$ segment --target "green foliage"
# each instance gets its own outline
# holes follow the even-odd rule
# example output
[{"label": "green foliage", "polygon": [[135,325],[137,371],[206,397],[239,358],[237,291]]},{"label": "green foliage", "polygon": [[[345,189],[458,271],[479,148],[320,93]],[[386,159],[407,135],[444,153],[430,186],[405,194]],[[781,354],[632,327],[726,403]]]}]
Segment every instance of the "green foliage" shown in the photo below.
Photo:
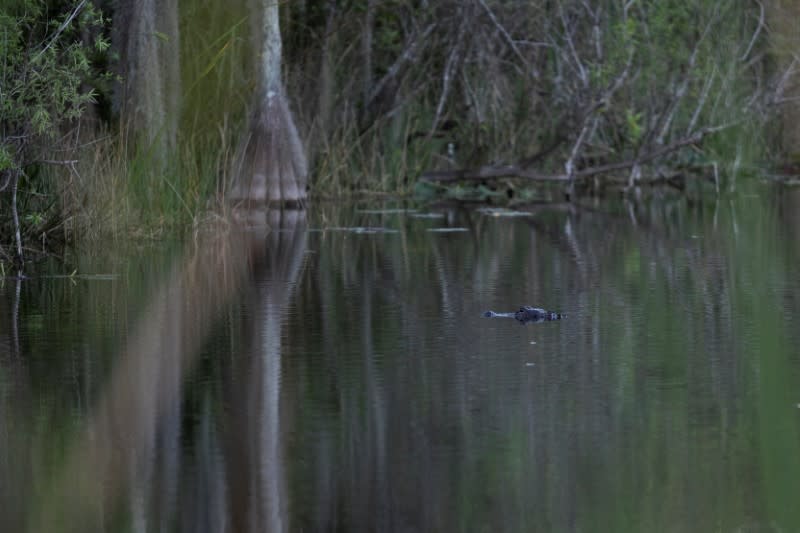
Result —
[{"label": "green foliage", "polygon": [[67,4],[60,14],[52,18],[43,15],[47,4],[40,0],[24,0],[14,9],[0,13],[0,141],[3,145],[0,165],[7,167],[13,163],[19,166],[29,163],[26,154],[29,148],[41,142],[52,143],[59,135],[62,124],[80,117],[89,103],[95,100],[95,91],[84,84],[95,76],[90,57],[93,50],[102,51],[110,46],[105,38],[98,36],[93,43],[83,43],[80,31],[101,27],[105,22],[101,13],[88,1],[80,10],[77,2]]},{"label": "green foliage", "polygon": [[641,123],[642,119],[642,112],[636,113],[630,109],[627,109],[625,113],[626,117],[626,121],[628,128],[628,134],[631,140],[637,143],[642,136],[643,128]]},{"label": "green foliage", "polygon": [[0,172],[14,167],[14,162],[12,156],[7,147],[0,145]]},{"label": "green foliage", "polygon": [[[93,66],[110,46],[103,33],[108,22],[92,3],[75,1],[50,2],[43,0],[19,0],[0,12],[0,174],[0,185],[8,185],[9,172],[22,177],[12,199],[10,194],[0,198],[0,234],[20,234],[24,237],[60,223],[58,186],[49,182],[50,172],[44,172],[36,164],[52,152],[68,148],[65,126],[78,120],[97,95],[92,86],[110,80],[109,74],[102,74]],[[14,201],[17,205],[21,223],[19,228],[9,206]]]}]

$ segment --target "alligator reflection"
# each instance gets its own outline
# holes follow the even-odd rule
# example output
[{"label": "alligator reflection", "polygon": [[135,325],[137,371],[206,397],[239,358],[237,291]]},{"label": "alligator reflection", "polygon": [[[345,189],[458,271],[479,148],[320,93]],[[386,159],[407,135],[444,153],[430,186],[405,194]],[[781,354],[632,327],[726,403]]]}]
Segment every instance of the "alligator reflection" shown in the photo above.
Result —
[{"label": "alligator reflection", "polygon": [[[32,511],[29,531],[106,531],[106,519],[127,503],[134,531],[167,530],[177,515],[180,443],[182,384],[218,314],[239,294],[248,294],[249,305],[257,310],[247,322],[249,366],[236,370],[241,373],[234,381],[245,386],[229,390],[232,419],[226,439],[229,472],[211,457],[218,444],[210,424],[208,407],[204,409],[195,475],[209,481],[195,484],[197,505],[180,506],[196,515],[184,518],[198,527],[192,531],[222,530],[229,515],[236,531],[286,531],[285,483],[281,456],[279,402],[280,397],[281,319],[305,251],[305,213],[301,211],[269,211],[262,214],[271,229],[260,231],[227,223],[198,236],[197,244],[156,291],[112,372],[106,391],[87,418],[84,432],[76,437],[66,453],[65,464],[40,508]],[[225,477],[231,479],[228,504],[225,500]]]}]

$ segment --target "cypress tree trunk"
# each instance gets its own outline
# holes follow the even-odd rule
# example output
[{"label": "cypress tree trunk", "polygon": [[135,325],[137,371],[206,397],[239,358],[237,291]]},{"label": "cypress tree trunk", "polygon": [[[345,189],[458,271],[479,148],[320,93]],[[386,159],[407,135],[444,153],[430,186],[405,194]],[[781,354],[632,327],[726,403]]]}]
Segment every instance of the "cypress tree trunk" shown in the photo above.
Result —
[{"label": "cypress tree trunk", "polygon": [[174,149],[177,143],[177,136],[180,113],[182,89],[180,59],[180,38],[178,8],[178,0],[159,0],[157,8],[157,31],[167,39],[160,38],[158,43],[160,66],[163,72],[162,85],[163,104],[167,113],[162,117],[164,142],[168,149]]},{"label": "cypress tree trunk", "polygon": [[123,79],[116,92],[116,106],[121,113],[127,127],[135,142],[143,142],[159,158],[166,157],[167,151],[175,146],[179,111],[180,84],[179,37],[177,7],[177,0],[122,0],[115,13],[114,42],[120,56],[120,73]]},{"label": "cypress tree trunk", "polygon": [[261,36],[262,52],[260,56],[259,77],[253,114],[250,119],[249,130],[239,148],[238,167],[234,174],[234,184],[230,194],[231,199],[255,202],[273,202],[294,204],[302,202],[306,196],[307,163],[304,149],[289,108],[281,77],[281,40],[278,3],[273,0],[262,0],[263,31]]}]

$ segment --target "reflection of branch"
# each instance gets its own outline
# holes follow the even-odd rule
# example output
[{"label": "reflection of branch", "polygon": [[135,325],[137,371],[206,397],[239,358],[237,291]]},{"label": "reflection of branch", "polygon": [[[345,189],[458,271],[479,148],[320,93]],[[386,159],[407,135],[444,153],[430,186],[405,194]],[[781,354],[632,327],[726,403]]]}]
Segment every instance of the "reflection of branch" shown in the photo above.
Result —
[{"label": "reflection of branch", "polygon": [[17,276],[15,283],[15,297],[12,312],[12,332],[13,352],[15,357],[18,357],[20,352],[19,345],[19,314],[20,298],[22,278],[21,276]]}]

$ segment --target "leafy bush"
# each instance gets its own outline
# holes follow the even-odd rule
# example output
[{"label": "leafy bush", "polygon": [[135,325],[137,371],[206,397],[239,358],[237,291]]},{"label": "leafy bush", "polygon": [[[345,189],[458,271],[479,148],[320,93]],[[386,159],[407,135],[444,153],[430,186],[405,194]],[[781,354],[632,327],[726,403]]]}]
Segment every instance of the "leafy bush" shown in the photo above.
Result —
[{"label": "leafy bush", "polygon": [[[94,52],[105,52],[110,44],[99,32],[93,32],[93,28],[101,28],[104,23],[103,15],[88,1],[74,2],[57,17],[45,12],[47,4],[40,0],[22,0],[14,7],[0,14],[0,111],[0,141],[5,156],[0,156],[9,165],[15,163],[20,166],[30,163],[28,149],[44,141],[51,142],[57,138],[61,127],[65,122],[79,118],[88,104],[94,100],[95,92],[86,82],[95,77],[91,59]],[[83,30],[96,36],[91,43],[84,42],[81,34]]]},{"label": "leafy bush", "polygon": [[[98,74],[92,63],[95,57],[106,53],[110,44],[100,31],[106,22],[101,13],[87,0],[54,3],[41,0],[18,0],[0,12],[0,190],[11,189],[14,196],[11,200],[12,212],[16,206],[17,183],[30,173],[25,170],[43,159],[44,153],[65,147],[64,125],[81,117],[89,103],[94,101],[95,92],[90,83],[109,78],[107,74]],[[9,224],[9,220],[0,220],[0,225]]]}]

